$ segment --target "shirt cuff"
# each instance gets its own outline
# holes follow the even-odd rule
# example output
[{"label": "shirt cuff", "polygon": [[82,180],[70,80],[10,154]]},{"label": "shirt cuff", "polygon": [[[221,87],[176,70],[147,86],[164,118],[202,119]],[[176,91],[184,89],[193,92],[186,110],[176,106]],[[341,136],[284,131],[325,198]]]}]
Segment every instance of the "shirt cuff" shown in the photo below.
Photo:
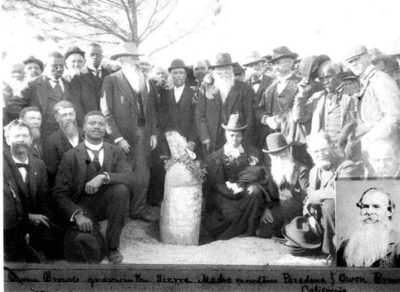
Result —
[{"label": "shirt cuff", "polygon": [[115,144],[116,142],[116,144],[120,142],[122,139],[123,141],[123,137],[118,137],[120,138],[116,138],[114,141]]},{"label": "shirt cuff", "polygon": [[106,177],[105,181],[103,181],[103,184],[109,184],[110,182],[110,177],[108,173],[106,172],[101,173],[104,174]]},{"label": "shirt cuff", "polygon": [[81,211],[84,211],[81,209],[77,209],[72,215],[70,218],[70,222],[75,222],[75,215]]},{"label": "shirt cuff", "polygon": [[264,115],[261,120],[261,123],[265,125],[267,125],[267,118],[270,116]]}]

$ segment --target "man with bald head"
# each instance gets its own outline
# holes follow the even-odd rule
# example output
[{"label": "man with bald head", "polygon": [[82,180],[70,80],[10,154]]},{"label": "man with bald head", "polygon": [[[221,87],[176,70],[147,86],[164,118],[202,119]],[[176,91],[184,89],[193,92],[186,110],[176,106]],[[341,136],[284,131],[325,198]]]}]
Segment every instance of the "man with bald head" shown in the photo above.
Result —
[{"label": "man with bald head", "polygon": [[294,121],[300,123],[307,123],[311,121],[311,134],[315,134],[322,130],[327,131],[332,141],[336,146],[343,126],[355,120],[355,106],[354,101],[350,96],[343,93],[342,76],[342,71],[340,65],[331,61],[327,61],[321,65],[318,71],[318,75],[324,86],[324,90],[317,92],[310,96],[306,94],[304,87],[299,85],[299,93],[295,98],[293,114]]},{"label": "man with bald head", "polygon": [[363,267],[376,267],[387,268],[400,267],[400,235],[393,227],[393,223],[392,219],[395,211],[395,205],[392,200],[390,194],[376,188],[370,188],[365,191],[357,203],[357,207],[360,208],[360,217],[358,221],[358,225],[354,232],[341,244],[338,250],[337,266]]},{"label": "man with bald head", "polygon": [[42,114],[42,118],[41,133],[43,138],[45,138],[58,129],[58,124],[53,113],[53,108],[56,103],[62,100],[67,100],[73,103],[76,107],[78,126],[83,122],[83,111],[78,102],[78,96],[70,82],[62,77],[64,70],[64,57],[58,52],[52,52],[48,54],[45,64],[44,73],[37,78],[27,83],[27,85],[21,90],[21,96],[13,97],[9,102],[7,106],[7,111],[11,117],[16,117],[23,108],[29,106],[37,106]]},{"label": "man with bald head", "polygon": [[365,46],[356,46],[348,55],[346,61],[349,67],[355,75],[359,76],[361,85],[361,89],[358,99],[358,114],[356,135],[361,141],[362,150],[366,151],[367,146],[374,140],[387,139],[397,139],[400,116],[400,92],[394,80],[387,74],[376,69],[372,63],[372,58]]}]

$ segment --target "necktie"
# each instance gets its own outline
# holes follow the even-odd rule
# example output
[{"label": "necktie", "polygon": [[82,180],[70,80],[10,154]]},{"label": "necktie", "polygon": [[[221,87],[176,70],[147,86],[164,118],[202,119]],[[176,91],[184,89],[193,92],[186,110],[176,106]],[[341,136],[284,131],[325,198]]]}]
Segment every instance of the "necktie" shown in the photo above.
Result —
[{"label": "necktie", "polygon": [[59,82],[59,80],[55,80],[53,81],[55,84],[54,89],[56,96],[61,97],[63,94],[63,92]]},{"label": "necktie", "polygon": [[19,168],[26,168],[24,169],[28,170],[28,164],[24,163],[16,163],[16,167]]},{"label": "necktie", "polygon": [[252,82],[252,85],[260,84],[261,82],[262,81],[258,79],[258,80]]},{"label": "necktie", "polygon": [[92,161],[97,171],[100,171],[101,167],[101,165],[99,159],[99,154],[102,149],[101,147],[99,150],[95,150],[93,149],[87,148],[94,156],[93,161]]}]

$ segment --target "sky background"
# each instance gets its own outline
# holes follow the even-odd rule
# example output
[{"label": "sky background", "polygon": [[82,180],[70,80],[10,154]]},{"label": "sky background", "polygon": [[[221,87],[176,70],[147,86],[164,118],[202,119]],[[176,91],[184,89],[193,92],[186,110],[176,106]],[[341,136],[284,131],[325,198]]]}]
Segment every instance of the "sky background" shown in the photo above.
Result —
[{"label": "sky background", "polygon": [[[370,47],[376,47],[385,53],[389,53],[396,49],[400,52],[399,8],[400,1],[396,0],[305,0],[301,1],[291,0],[268,1],[256,0],[235,1],[221,0],[222,6],[221,14],[214,18],[207,18],[199,30],[171,46],[153,55],[152,59],[157,65],[168,66],[173,59],[181,58],[189,65],[200,59],[208,59],[213,63],[217,52],[230,52],[234,60],[240,62],[252,50],[257,50],[262,55],[271,54],[273,48],[284,45],[303,56],[314,54],[328,54],[334,60],[341,61],[348,50],[356,44],[364,44]],[[32,54],[42,58],[51,50],[57,49],[64,53],[66,48],[59,48],[56,44],[49,42],[39,42],[33,38],[38,29],[29,25],[22,13],[0,15],[0,32],[4,40],[0,46],[0,51],[8,53],[5,61],[20,60],[26,56]],[[212,8],[210,1],[180,0],[168,23],[139,48],[145,54],[159,45],[160,37],[171,35],[193,23],[193,19],[198,19],[208,9]],[[104,54],[110,54],[113,48],[107,46]]]}]

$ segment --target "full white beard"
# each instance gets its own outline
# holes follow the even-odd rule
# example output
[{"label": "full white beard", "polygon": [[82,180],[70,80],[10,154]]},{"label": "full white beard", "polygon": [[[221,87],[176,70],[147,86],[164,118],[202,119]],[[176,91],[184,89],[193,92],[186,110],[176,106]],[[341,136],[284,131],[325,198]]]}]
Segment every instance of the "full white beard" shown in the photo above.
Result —
[{"label": "full white beard", "polygon": [[234,75],[233,73],[222,77],[217,74],[215,74],[214,79],[214,85],[219,91],[223,102],[225,101],[230,91],[234,84],[235,78],[234,80]]},{"label": "full white beard", "polygon": [[271,174],[273,179],[277,186],[279,186],[286,182],[290,184],[294,184],[294,171],[295,165],[294,161],[290,158],[286,158],[282,159],[278,157],[275,157],[271,155]]},{"label": "full white beard", "polygon": [[347,266],[364,267],[369,267],[376,261],[385,257],[386,255],[390,240],[391,223],[387,218],[386,222],[379,222],[370,224],[362,223],[360,227],[355,230],[349,239],[349,241],[344,251],[344,255],[347,265]]},{"label": "full white beard", "polygon": [[122,67],[122,71],[124,75],[127,79],[133,90],[137,93],[142,92],[145,87],[145,79],[143,73],[138,69],[129,65],[125,65]]}]

